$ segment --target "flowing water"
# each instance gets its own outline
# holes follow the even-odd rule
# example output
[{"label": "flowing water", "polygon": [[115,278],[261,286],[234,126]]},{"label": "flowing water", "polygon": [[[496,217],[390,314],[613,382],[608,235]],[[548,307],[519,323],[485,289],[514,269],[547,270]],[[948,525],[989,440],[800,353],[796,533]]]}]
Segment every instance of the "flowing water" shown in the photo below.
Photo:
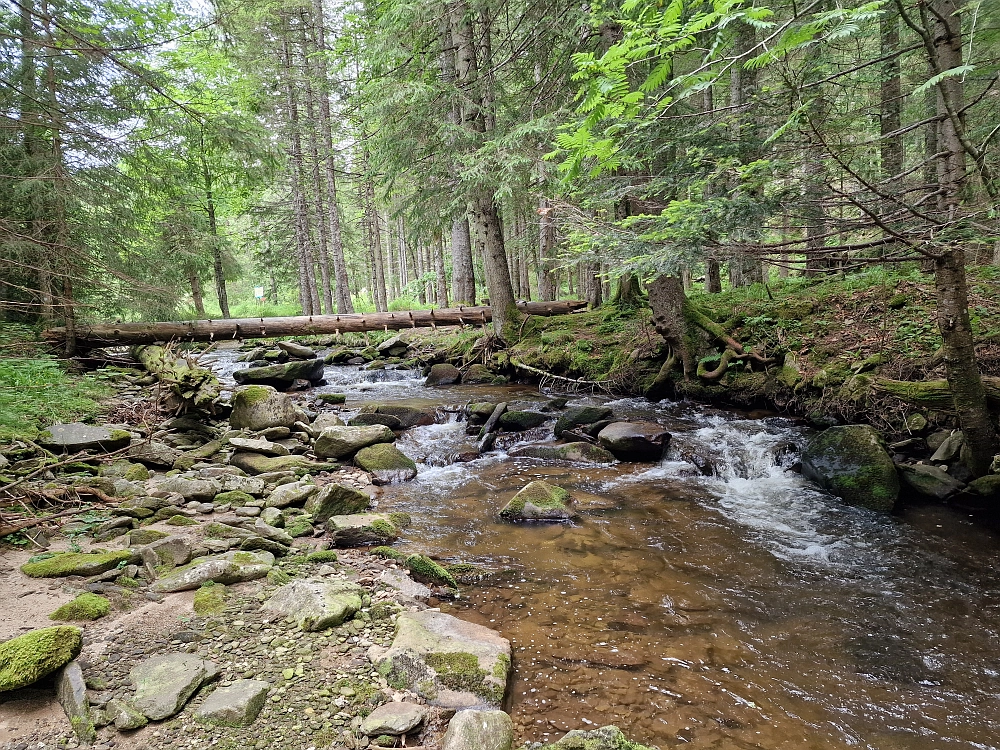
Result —
[{"label": "flowing water", "polygon": [[[659,465],[625,464],[597,468],[508,456],[514,443],[551,440],[551,425],[498,441],[498,451],[469,463],[449,463],[471,443],[455,412],[468,400],[545,400],[537,390],[521,386],[424,388],[413,372],[361,372],[351,367],[328,367],[326,390],[347,393],[349,408],[362,402],[417,398],[438,408],[440,424],[408,430],[396,445],[420,463],[417,480],[383,489],[378,509],[410,511],[415,522],[398,545],[455,562],[473,562],[501,571],[489,584],[464,588],[463,598],[441,608],[499,630],[514,645],[514,672],[507,699],[521,741],[554,739],[569,729],[615,723],[634,739],[663,747],[805,749],[854,747],[880,749],[1000,748],[1000,542],[958,512],[940,507],[913,508],[891,518],[844,506],[794,473],[796,454],[808,433],[784,419],[726,412],[693,404],[583,398],[570,403],[607,403],[618,416],[654,419],[674,434],[669,455]],[[542,477],[575,493],[582,516],[573,524],[516,525],[498,522],[497,511],[524,484]]]}]

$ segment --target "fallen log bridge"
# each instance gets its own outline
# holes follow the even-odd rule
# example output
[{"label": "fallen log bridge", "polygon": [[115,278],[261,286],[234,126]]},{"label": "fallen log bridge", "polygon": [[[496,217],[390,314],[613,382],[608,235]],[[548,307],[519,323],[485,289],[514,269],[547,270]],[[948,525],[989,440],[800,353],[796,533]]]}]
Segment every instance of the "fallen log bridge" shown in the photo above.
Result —
[{"label": "fallen log bridge", "polygon": [[[113,345],[137,345],[174,341],[211,341],[315,335],[337,335],[350,332],[399,330],[420,327],[484,325],[492,321],[492,309],[488,306],[465,307],[380,313],[181,321],[146,323],[123,323],[88,325],[79,324],[76,331],[77,346],[83,348],[95,348]],[[568,314],[586,307],[584,301],[557,301],[553,302],[519,302],[516,307],[522,314],[545,316]],[[48,329],[43,335],[51,343],[60,343],[66,339],[65,327]]]}]

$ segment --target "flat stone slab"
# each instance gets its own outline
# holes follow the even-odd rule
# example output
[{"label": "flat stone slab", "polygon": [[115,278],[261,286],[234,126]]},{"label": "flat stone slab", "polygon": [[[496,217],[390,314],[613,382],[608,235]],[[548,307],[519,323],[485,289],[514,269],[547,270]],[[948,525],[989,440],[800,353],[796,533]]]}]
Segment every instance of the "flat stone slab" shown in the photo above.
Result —
[{"label": "flat stone slab", "polygon": [[450,722],[442,742],[442,750],[511,750],[514,738],[513,724],[511,718],[506,712],[498,710],[466,710],[457,712]]},{"label": "flat stone slab", "polygon": [[347,426],[339,427],[328,427],[322,430],[313,447],[315,453],[317,457],[339,459],[353,455],[363,448],[380,443],[391,443],[397,438],[392,430],[382,424],[356,427]]},{"label": "flat stone slab", "polygon": [[549,460],[558,460],[591,464],[610,464],[615,462],[615,456],[605,449],[593,444],[581,442],[573,442],[559,445],[549,444],[536,444],[520,446],[509,451],[509,455],[513,457],[525,457]]},{"label": "flat stone slab", "polygon": [[354,615],[363,605],[365,590],[358,585],[346,582],[317,579],[295,580],[280,588],[265,602],[262,609],[274,616],[296,621],[302,630],[311,631],[321,630],[339,625]]},{"label": "flat stone slab", "polygon": [[272,457],[289,455],[289,451],[284,445],[263,439],[239,438],[230,438],[229,444],[238,449]]},{"label": "flat stone slab", "polygon": [[150,588],[155,592],[166,593],[195,589],[210,580],[216,583],[230,584],[259,579],[265,577],[274,564],[274,555],[266,551],[255,551],[229,551],[220,555],[197,558],[187,565],[176,569],[154,583]]},{"label": "flat stone slab", "polygon": [[327,520],[326,527],[335,547],[344,547],[373,546],[391,544],[400,536],[400,529],[387,514],[354,514],[333,516]]},{"label": "flat stone slab", "polygon": [[136,692],[132,702],[135,708],[143,713],[148,719],[155,720],[165,719],[179,712],[187,702],[201,686],[218,676],[219,668],[215,663],[201,659],[193,655],[181,653],[150,657],[130,670],[130,678],[136,687]]},{"label": "flat stone slab", "polygon": [[104,452],[113,452],[129,446],[132,437],[128,431],[78,423],[60,423],[51,425],[39,437],[39,443],[45,446],[70,453],[86,450],[96,450]]},{"label": "flat stone slab", "polygon": [[87,694],[87,690],[81,667],[77,660],[73,660],[60,671],[57,681],[57,697],[79,741],[84,744],[91,744],[96,737],[96,732],[90,712],[90,706]]},{"label": "flat stone slab", "polygon": [[510,642],[494,630],[433,610],[401,613],[397,620],[396,635],[391,647],[377,662],[377,670],[394,686],[405,686],[435,705],[450,708],[459,708],[480,705],[499,706],[503,699],[511,663]]},{"label": "flat stone slab", "polygon": [[433,594],[430,588],[421,583],[415,581],[403,572],[395,569],[386,569],[379,576],[380,581],[395,589],[405,596],[414,599],[424,601],[430,598]]},{"label": "flat stone slab", "polygon": [[390,702],[378,707],[364,719],[360,728],[363,733],[371,737],[383,735],[399,736],[408,733],[423,722],[427,714],[427,709],[421,705],[405,702]]},{"label": "flat stone slab", "polygon": [[268,682],[259,680],[244,679],[233,682],[230,686],[219,688],[209,695],[194,713],[195,719],[210,724],[229,727],[245,727],[253,724],[263,707],[270,687]]}]

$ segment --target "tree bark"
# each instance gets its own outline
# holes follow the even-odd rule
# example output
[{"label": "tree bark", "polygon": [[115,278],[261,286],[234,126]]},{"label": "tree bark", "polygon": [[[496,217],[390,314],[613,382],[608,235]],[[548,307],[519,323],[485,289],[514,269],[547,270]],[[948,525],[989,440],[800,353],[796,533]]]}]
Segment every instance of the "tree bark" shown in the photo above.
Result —
[{"label": "tree bark", "polygon": [[[899,57],[892,57],[883,64],[881,72],[882,78],[880,90],[880,132],[881,136],[880,149],[883,179],[889,179],[903,172],[903,140],[898,136],[888,136],[900,129],[902,118],[902,101]],[[890,2],[884,9],[884,14],[880,20],[881,51],[883,56],[893,54],[899,49],[899,19],[895,8]],[[885,188],[891,190],[891,185]]]},{"label": "tree bark", "polygon": [[434,259],[436,282],[436,302],[439,307],[444,308],[448,308],[448,286],[445,266],[444,247],[443,235],[439,231],[436,235],[434,249]]},{"label": "tree bark", "polygon": [[539,297],[543,300],[553,300],[557,298],[557,290],[554,276],[552,272],[552,265],[556,244],[556,230],[555,219],[552,206],[546,198],[541,198],[539,202],[539,256],[537,270]]},{"label": "tree bark", "polygon": [[206,314],[205,310],[202,286],[201,281],[193,267],[188,270],[189,283],[191,287],[193,302],[197,313],[203,318]]},{"label": "tree bark", "polygon": [[721,269],[719,261],[713,258],[708,258],[706,261],[706,272],[705,289],[707,293],[717,294],[722,292]]},{"label": "tree bark", "polygon": [[476,300],[476,289],[470,228],[467,213],[452,222],[451,239],[453,283],[453,297],[455,302],[473,304]]},{"label": "tree bark", "polygon": [[202,133],[202,151],[201,158],[206,204],[206,211],[209,223],[209,230],[212,244],[213,266],[216,291],[222,317],[226,319],[231,317],[226,286],[221,241],[218,234],[216,210],[213,188],[213,178],[205,153],[205,147]]}]

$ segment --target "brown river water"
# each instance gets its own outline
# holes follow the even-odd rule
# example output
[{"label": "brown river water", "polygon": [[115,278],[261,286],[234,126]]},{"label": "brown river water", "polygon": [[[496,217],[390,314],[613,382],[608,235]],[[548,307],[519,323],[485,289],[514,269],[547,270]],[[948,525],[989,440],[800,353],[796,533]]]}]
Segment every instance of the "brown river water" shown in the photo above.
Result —
[{"label": "brown river water", "polygon": [[[551,424],[497,441],[499,450],[471,463],[448,463],[472,441],[454,412],[468,401],[542,401],[551,396],[523,386],[424,388],[413,372],[365,373],[349,367],[327,367],[327,391],[348,393],[348,404],[416,398],[438,407],[442,423],[408,430],[396,444],[419,463],[417,480],[385,488],[378,509],[408,511],[415,521],[398,545],[452,562],[472,562],[503,571],[486,585],[463,587],[463,598],[439,605],[448,612],[493,627],[511,640],[515,656],[507,704],[521,741],[554,740],[570,729],[617,724],[633,739],[662,747],[923,750],[1000,747],[1000,539],[959,512],[938,506],[911,507],[891,518],[844,506],[790,470],[808,432],[787,420],[724,411],[694,404],[574,396],[570,403],[607,403],[618,416],[654,419],[674,434],[670,451],[663,463],[591,467],[507,456],[512,444],[552,440]],[[575,493],[582,517],[573,524],[508,524],[497,520],[498,509],[524,484],[542,477]],[[712,474],[705,477],[690,460],[696,455]]]}]

